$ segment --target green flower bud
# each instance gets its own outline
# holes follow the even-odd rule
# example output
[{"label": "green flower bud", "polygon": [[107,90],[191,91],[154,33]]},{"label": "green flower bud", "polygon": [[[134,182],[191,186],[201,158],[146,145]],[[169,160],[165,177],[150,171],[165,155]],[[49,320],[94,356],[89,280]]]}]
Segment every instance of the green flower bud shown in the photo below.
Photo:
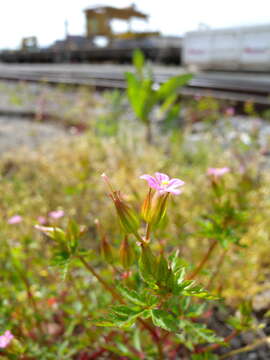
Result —
[{"label": "green flower bud", "polygon": [[126,269],[131,268],[129,267],[133,264],[135,255],[134,253],[134,249],[133,248],[130,244],[126,235],[125,237],[121,244],[120,249],[120,261],[123,267]]},{"label": "green flower bud", "polygon": [[116,210],[120,221],[120,223],[124,231],[128,234],[133,233],[133,234],[137,234],[139,227],[139,220],[137,215],[133,209],[126,203],[124,201],[120,196],[120,192],[115,191],[110,195],[115,205]]},{"label": "green flower bud", "polygon": [[145,199],[142,207],[142,211],[141,211],[143,219],[152,227],[153,226],[158,226],[160,222],[161,222],[165,215],[167,206],[167,199],[169,194],[163,194],[161,195],[157,192],[153,194],[151,190],[151,188]]},{"label": "green flower bud", "polygon": [[109,242],[105,234],[101,239],[101,241],[100,248],[102,257],[104,258],[106,262],[111,263],[113,262],[113,251],[112,247]]}]

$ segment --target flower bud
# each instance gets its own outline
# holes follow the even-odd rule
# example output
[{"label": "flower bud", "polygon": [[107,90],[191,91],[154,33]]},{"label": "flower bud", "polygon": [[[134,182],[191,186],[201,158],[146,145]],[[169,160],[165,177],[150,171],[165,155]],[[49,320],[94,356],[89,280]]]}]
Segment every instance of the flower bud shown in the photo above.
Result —
[{"label": "flower bud", "polygon": [[166,194],[162,194],[162,195],[157,192],[153,194],[150,188],[150,190],[145,199],[142,208],[142,216],[143,218],[149,225],[154,226],[158,226],[162,219],[163,219],[166,212],[168,193]]},{"label": "flower bud", "polygon": [[120,249],[120,261],[123,267],[126,269],[131,268],[129,267],[133,264],[134,258],[134,251],[128,240],[128,238],[126,235],[125,237],[121,244]]},{"label": "flower bud", "polygon": [[105,262],[112,263],[113,261],[113,251],[112,247],[109,242],[105,234],[101,239],[101,241],[100,248],[102,257],[107,261]]},{"label": "flower bud", "polygon": [[124,231],[128,234],[133,233],[133,234],[137,234],[139,227],[139,220],[137,215],[134,211],[128,204],[124,202],[120,195],[120,192],[115,191],[110,195],[115,205],[116,210],[120,221],[120,223]]},{"label": "flower bud", "polygon": [[145,199],[144,200],[141,210],[141,214],[143,219],[145,220],[145,222],[149,223],[151,219],[151,204],[153,196],[153,193],[151,189],[149,189],[149,191]]},{"label": "flower bud", "polygon": [[136,235],[138,234],[139,225],[140,225],[138,216],[137,215],[131,207],[126,203],[124,201],[121,197],[119,191],[115,191],[112,186],[109,179],[105,173],[101,175],[105,182],[108,186],[110,190],[110,196],[113,201],[115,205],[116,210],[119,217],[120,223],[125,233],[129,234],[132,233]]}]

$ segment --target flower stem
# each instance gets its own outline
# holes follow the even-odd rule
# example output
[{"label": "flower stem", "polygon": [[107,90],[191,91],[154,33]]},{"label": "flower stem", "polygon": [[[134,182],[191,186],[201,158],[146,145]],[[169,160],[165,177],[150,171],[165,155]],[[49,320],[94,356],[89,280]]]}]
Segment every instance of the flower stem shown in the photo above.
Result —
[{"label": "flower stem", "polygon": [[187,278],[189,280],[194,279],[197,275],[203,268],[205,264],[206,264],[210,257],[218,242],[216,241],[218,240],[213,240],[207,252],[199,264],[194,270]]},{"label": "flower stem", "polygon": [[[120,303],[125,304],[125,302],[123,298],[103,279],[87,261],[80,255],[77,256],[77,257],[89,272],[101,283],[106,290],[110,292],[113,297],[113,298],[117,299]],[[144,320],[138,317],[138,321],[142,324],[144,328],[148,330],[152,337],[157,347],[158,352],[159,356],[159,360],[164,360],[164,356],[163,351],[161,340],[155,329],[148,323]]]},{"label": "flower stem", "polygon": [[207,289],[209,289],[211,288],[216,277],[220,271],[226,256],[227,255],[228,249],[224,249],[216,266],[216,268],[214,272],[211,276],[207,285]]},{"label": "flower stem", "polygon": [[[202,353],[212,351],[217,349],[223,345],[221,344],[211,344],[213,345],[206,346],[201,348],[196,351],[196,353]],[[238,331],[237,330],[233,330],[231,334],[227,336],[224,340],[225,343],[230,343],[228,342],[234,338],[234,337],[238,335]]]},{"label": "flower stem", "polygon": [[110,292],[113,297],[122,303],[124,303],[122,297],[106,282],[95,270],[81,255],[78,255],[79,260],[80,260],[87,270],[101,283],[106,290]]},{"label": "flower stem", "polygon": [[150,241],[150,237],[151,227],[149,223],[147,223],[146,228],[146,232],[145,241],[148,242]]}]

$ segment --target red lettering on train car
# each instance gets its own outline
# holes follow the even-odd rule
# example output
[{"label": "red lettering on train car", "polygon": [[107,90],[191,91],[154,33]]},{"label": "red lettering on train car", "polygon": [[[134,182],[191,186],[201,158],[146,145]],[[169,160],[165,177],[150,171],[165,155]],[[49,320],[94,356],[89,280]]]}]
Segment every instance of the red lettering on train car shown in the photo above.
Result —
[{"label": "red lettering on train car", "polygon": [[250,54],[257,54],[266,52],[267,49],[265,48],[256,48],[246,47],[248,48],[244,48],[244,52]]},{"label": "red lettering on train car", "polygon": [[189,55],[201,55],[205,53],[205,51],[201,49],[188,49],[187,52]]}]

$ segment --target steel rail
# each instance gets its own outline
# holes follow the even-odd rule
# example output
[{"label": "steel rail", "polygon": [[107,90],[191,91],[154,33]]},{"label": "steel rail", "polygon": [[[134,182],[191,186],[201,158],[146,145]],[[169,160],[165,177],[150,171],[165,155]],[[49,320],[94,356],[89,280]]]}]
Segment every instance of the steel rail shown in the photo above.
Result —
[{"label": "steel rail", "polygon": [[[244,101],[251,100],[259,104],[270,105],[270,79],[252,77],[242,74],[227,74],[199,73],[194,76],[187,86],[186,86],[179,92],[185,95],[204,94],[210,94],[214,97],[239,101]],[[89,86],[100,88],[114,88],[125,89],[126,85],[124,73],[121,69],[113,72],[107,69],[103,71],[99,71],[80,68],[70,70],[70,66],[62,70],[56,69],[41,69],[37,67],[17,66],[13,66],[0,69],[0,79],[5,80],[12,80],[36,82],[42,82],[52,84],[78,85]],[[167,71],[163,73],[161,71],[154,74],[154,80],[160,85],[170,77],[177,75],[177,72]]]}]

